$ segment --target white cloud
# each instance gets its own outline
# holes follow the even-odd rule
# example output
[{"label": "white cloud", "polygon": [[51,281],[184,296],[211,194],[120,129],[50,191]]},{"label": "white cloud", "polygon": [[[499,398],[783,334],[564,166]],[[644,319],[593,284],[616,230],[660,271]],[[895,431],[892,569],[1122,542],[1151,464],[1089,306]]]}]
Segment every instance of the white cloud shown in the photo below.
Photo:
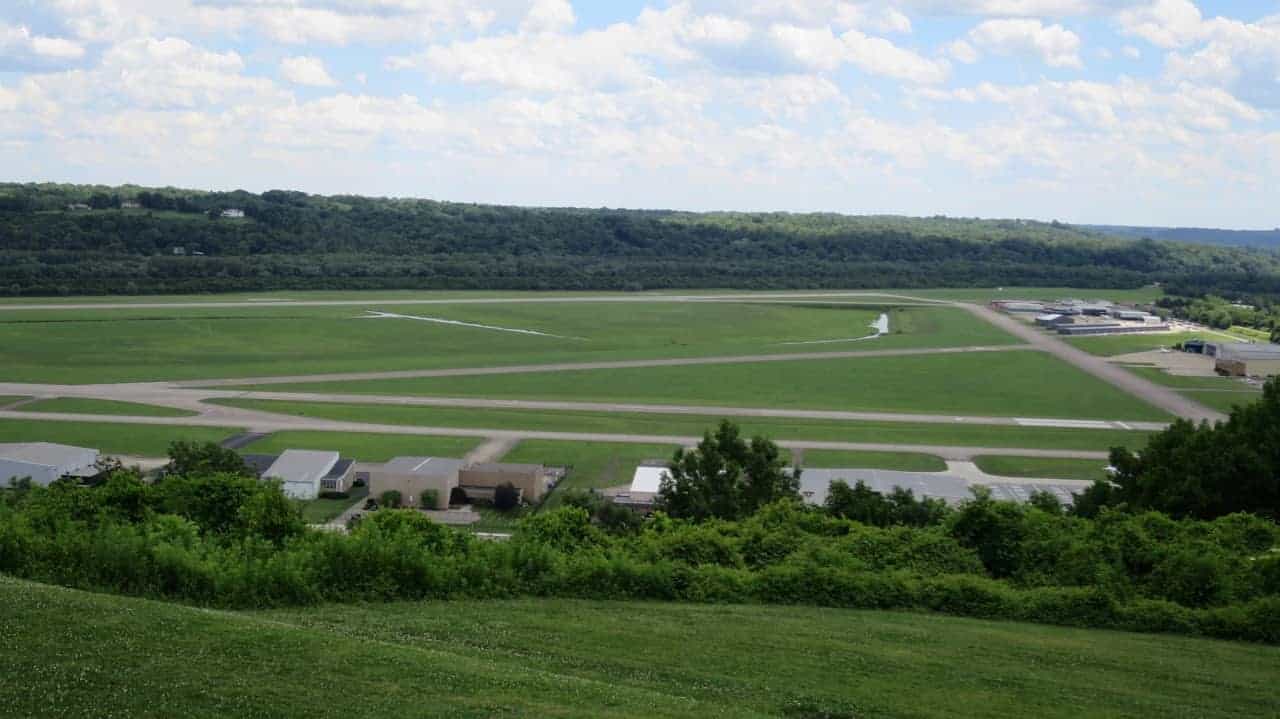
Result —
[{"label": "white cloud", "polygon": [[0,22],[0,63],[7,59],[14,60],[20,63],[31,63],[42,65],[77,60],[84,56],[85,50],[80,44],[64,38],[38,35],[34,34],[24,25],[12,26]]},{"label": "white cloud", "polygon": [[521,25],[521,31],[526,32],[561,32],[569,29],[575,23],[575,15],[572,5],[566,0],[534,0],[533,4]]},{"label": "white cloud", "polygon": [[1149,3],[1121,11],[1117,19],[1121,27],[1127,34],[1143,38],[1155,45],[1167,49],[1183,46],[1200,38],[1203,33],[1201,12],[1192,0],[1154,0]]},{"label": "white cloud", "polygon": [[1128,58],[1136,60],[1141,59],[1142,53],[1139,48],[1132,46],[1125,46],[1122,50],[1123,54]]},{"label": "white cloud", "polygon": [[[1079,56],[1081,42],[1079,36],[1060,25],[1044,25],[1038,20],[1013,18],[986,21],[973,28],[967,35],[968,44],[999,55],[1018,55],[1038,57],[1046,64],[1052,67],[1082,68],[1083,64]],[[953,54],[957,51],[953,45]]]},{"label": "white cloud", "polygon": [[285,80],[297,84],[316,87],[330,87],[337,84],[328,72],[322,60],[314,56],[295,56],[284,58],[280,64],[280,74]]}]

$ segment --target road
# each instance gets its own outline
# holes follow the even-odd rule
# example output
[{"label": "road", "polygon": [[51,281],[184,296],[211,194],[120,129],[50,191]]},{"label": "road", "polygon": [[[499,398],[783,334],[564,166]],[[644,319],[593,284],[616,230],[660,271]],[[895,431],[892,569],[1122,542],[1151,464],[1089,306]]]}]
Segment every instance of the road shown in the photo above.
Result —
[{"label": "road", "polygon": [[178,381],[169,384],[176,387],[208,387],[357,381],[535,373],[705,365],[759,363],[814,360],[983,353],[1018,351],[1032,351],[1038,348],[1017,344],[1013,345],[845,351],[835,351],[673,358],[499,366],[370,372],[359,372]]},{"label": "road", "polygon": [[668,294],[547,296],[519,296],[472,298],[327,300],[271,300],[152,302],[54,303],[0,304],[0,311],[81,310],[112,309],[155,309],[323,307],[367,307],[371,305],[456,305],[499,304],[594,303],[666,303],[742,301],[746,302],[829,299],[885,298],[927,304],[951,304],[951,302],[898,294],[868,291],[835,291],[831,292],[806,292],[692,295]]},{"label": "road", "polygon": [[[90,398],[158,405],[221,418],[234,417],[236,408],[218,404],[208,404],[208,400],[243,399],[319,403],[542,411],[561,411],[807,420],[885,422],[1113,430],[1159,431],[1168,423],[1156,422],[979,416],[828,410],[810,410],[702,405],[647,404],[545,400],[519,400],[461,397],[436,397],[224,389],[191,387],[161,383],[146,383],[94,385],[49,385],[0,383],[0,394],[17,396]],[[12,408],[31,402],[26,399]]]},{"label": "road", "polygon": [[[529,439],[591,442],[690,446],[700,441],[701,437],[687,436],[626,434],[417,426],[352,422],[292,416],[222,407],[227,411],[212,415],[179,418],[69,413],[40,413],[40,421],[101,422],[142,425],[245,428],[255,432],[305,431],[463,437],[517,441]],[[1089,459],[1106,460],[1107,452],[989,447],[966,447],[893,443],[865,443],[795,440],[778,440],[777,445],[790,449],[896,452],[912,452],[930,454],[950,460],[966,461],[980,455]],[[32,420],[32,413],[0,411],[0,419]]]},{"label": "road", "polygon": [[1092,355],[1064,342],[1057,337],[985,306],[962,303],[955,303],[988,322],[1022,339],[1031,345],[1071,364],[1118,388],[1176,416],[1196,421],[1218,421],[1226,419],[1225,415],[1207,408],[1169,388],[1154,383],[1110,362],[1103,358]]}]

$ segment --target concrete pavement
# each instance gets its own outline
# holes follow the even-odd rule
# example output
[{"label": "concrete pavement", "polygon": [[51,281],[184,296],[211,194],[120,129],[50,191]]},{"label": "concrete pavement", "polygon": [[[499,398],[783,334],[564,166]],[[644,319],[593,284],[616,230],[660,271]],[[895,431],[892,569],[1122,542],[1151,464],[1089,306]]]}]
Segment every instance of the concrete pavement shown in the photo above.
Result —
[{"label": "concrete pavement", "polygon": [[[363,423],[290,416],[255,411],[231,409],[221,416],[165,417],[63,413],[40,413],[40,421],[99,422],[161,426],[196,426],[225,428],[231,431],[242,429],[257,432],[298,431],[350,432],[428,436],[446,436],[518,441],[527,439],[615,443],[631,443],[688,446],[699,442],[701,437],[681,436],[468,428]],[[852,451],[910,452],[932,454],[946,459],[967,460],[980,455],[1105,459],[1106,452],[1030,449],[999,447],[966,447],[893,443],[866,443],[796,440],[780,440],[776,443],[783,448]],[[32,420],[31,413],[0,411],[0,419]]]}]

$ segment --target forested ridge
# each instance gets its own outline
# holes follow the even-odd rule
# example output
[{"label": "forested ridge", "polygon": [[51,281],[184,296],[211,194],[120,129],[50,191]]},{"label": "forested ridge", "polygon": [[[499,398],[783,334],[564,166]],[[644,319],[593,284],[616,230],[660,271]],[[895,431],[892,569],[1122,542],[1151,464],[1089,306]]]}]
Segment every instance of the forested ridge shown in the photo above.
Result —
[{"label": "forested ridge", "polygon": [[[744,288],[993,286],[1008,285],[1131,287],[1162,281],[1190,294],[1213,291],[1222,294],[1280,292],[1280,254],[1261,250],[1122,239],[1067,225],[1024,221],[773,213],[693,213],[672,211],[509,207],[406,199],[316,195],[276,190],[261,193],[42,184],[0,184],[0,295],[31,295],[202,292],[278,289],[354,289],[381,288],[623,290],[712,287]],[[222,217],[223,210],[243,210],[244,217]]]}]

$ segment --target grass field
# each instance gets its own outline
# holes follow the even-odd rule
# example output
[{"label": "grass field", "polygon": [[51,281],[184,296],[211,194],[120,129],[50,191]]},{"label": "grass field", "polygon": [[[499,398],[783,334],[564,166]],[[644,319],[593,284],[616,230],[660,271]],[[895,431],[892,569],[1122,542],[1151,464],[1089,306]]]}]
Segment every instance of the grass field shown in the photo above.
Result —
[{"label": "grass field", "polygon": [[106,454],[119,454],[152,457],[165,457],[170,442],[180,440],[203,442],[220,442],[242,430],[234,428],[221,428],[99,423],[27,420],[0,420],[0,442],[36,442],[43,441],[95,448]]},{"label": "grass field", "polygon": [[1249,386],[1240,380],[1231,378],[1216,376],[1194,376],[1172,375],[1157,367],[1131,366],[1126,368],[1131,372],[1158,384],[1179,389],[1210,389],[1252,391]]},{"label": "grass field", "polygon": [[946,462],[937,456],[925,454],[821,450],[806,450],[803,455],[802,465],[806,467],[819,468],[861,468],[919,472],[941,472],[946,470]]},{"label": "grass field", "polygon": [[598,370],[278,385],[270,387],[276,391],[301,391],[611,402],[628,402],[869,411],[1120,420],[1165,420],[1168,415],[1060,360],[1040,352],[1017,352],[795,361],[705,366],[680,366]]},{"label": "grass field", "polygon": [[[156,309],[6,311],[0,304],[0,363],[9,381],[75,383],[197,379],[577,361],[838,350],[851,347],[890,348],[1014,344],[1016,339],[959,309],[943,307],[904,308],[772,303],[532,303],[399,306],[371,301],[367,306]],[[362,319],[366,309],[544,332],[558,337],[529,335],[403,319]],[[864,344],[784,345],[789,342],[866,336],[882,308],[890,314],[893,334]]]},{"label": "grass field", "polygon": [[1181,394],[1201,404],[1224,413],[1228,413],[1237,406],[1251,404],[1259,400],[1263,394],[1259,391],[1232,391],[1228,392],[1212,391],[1182,390]]},{"label": "grass field", "polygon": [[0,714],[7,716],[254,717],[490,717],[494,716],[705,717],[1026,717],[1273,716],[1280,710],[1274,687],[1280,649],[1267,646],[898,613],[802,608],[540,600],[335,606],[242,614],[94,594],[0,578],[0,599],[8,609],[0,618],[0,673],[23,680],[0,682]]},{"label": "grass field", "polygon": [[[710,416],[490,409],[465,409],[383,405],[291,402],[271,400],[227,399],[216,403],[285,414],[358,422],[374,422],[401,425],[507,430],[531,430],[697,437],[718,424],[718,418]],[[825,420],[733,418],[748,435],[760,434],[775,439],[1003,447],[1105,451],[1112,446],[1143,447],[1149,432],[937,423],[879,422],[848,422]]]},{"label": "grass field", "polygon": [[69,413],[169,417],[179,417],[194,416],[196,413],[178,409],[153,405],[119,401],[79,398],[52,398],[39,400],[22,406],[16,411],[39,413]]},{"label": "grass field", "polygon": [[368,495],[368,487],[357,487],[350,490],[348,499],[318,499],[302,502],[302,510],[303,520],[309,524],[323,524],[329,522],[340,515],[354,504],[362,503]]},{"label": "grass field", "polygon": [[1105,479],[1107,462],[1100,460],[1080,460],[1027,457],[981,456],[975,458],[975,463],[982,471],[996,476],[1087,480]]},{"label": "grass field", "polygon": [[13,404],[31,398],[22,396],[0,396],[0,408],[6,407]]},{"label": "grass field", "polygon": [[1080,337],[1062,338],[1065,342],[1089,353],[1100,356],[1114,356],[1173,347],[1176,344],[1193,339],[1205,339],[1205,333],[1181,332],[1167,333]]},{"label": "grass field", "polygon": [[471,438],[361,433],[315,432],[310,431],[287,431],[273,433],[242,448],[241,452],[263,454],[277,454],[288,449],[300,449],[336,451],[345,457],[367,462],[384,462],[399,456],[421,456],[462,457],[476,447],[482,440]]},{"label": "grass field", "polygon": [[568,468],[568,472],[544,502],[543,507],[553,507],[558,505],[565,491],[575,489],[599,489],[630,484],[636,466],[644,460],[668,460],[675,451],[676,446],[660,445],[596,443],[538,440],[524,440],[503,458],[504,462],[535,463]]}]

